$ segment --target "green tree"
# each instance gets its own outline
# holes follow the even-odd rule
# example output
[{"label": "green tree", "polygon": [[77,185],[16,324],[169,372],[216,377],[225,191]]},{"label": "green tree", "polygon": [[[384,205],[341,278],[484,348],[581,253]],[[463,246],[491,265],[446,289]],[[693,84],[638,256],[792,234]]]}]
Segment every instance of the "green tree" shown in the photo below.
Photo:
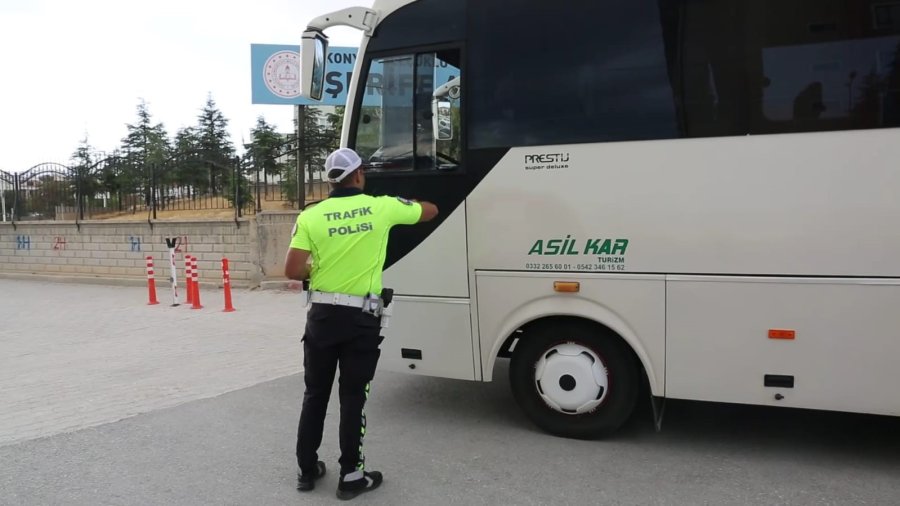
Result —
[{"label": "green tree", "polygon": [[[302,134],[296,144],[298,149],[290,155],[290,169],[282,180],[283,191],[292,203],[299,201],[297,193],[299,175],[297,169],[297,158],[302,152],[305,160],[303,166],[306,191],[307,196],[314,196],[316,190],[323,191],[323,183],[321,177],[325,159],[329,153],[339,147],[341,119],[334,114],[325,115],[320,108],[312,107],[307,107],[303,117]],[[295,130],[299,124],[295,119]]]},{"label": "green tree", "polygon": [[84,137],[72,155],[70,161],[74,178],[73,187],[76,197],[76,205],[79,219],[83,219],[85,210],[90,204],[99,190],[100,186],[99,182],[92,172],[95,164],[94,155],[95,150],[89,143],[87,136]]},{"label": "green tree", "polygon": [[74,167],[82,166],[89,166],[93,164],[94,153],[94,149],[90,144],[87,135],[81,140],[75,151],[71,156],[70,161]]},{"label": "green tree", "polygon": [[132,188],[136,185],[129,181],[129,172],[127,169],[127,162],[122,153],[118,150],[114,150],[112,154],[106,159],[105,163],[101,163],[96,172],[100,190],[109,194],[112,200],[112,206],[119,211],[123,211],[125,204],[125,196],[130,193],[127,189]]},{"label": "green tree", "polygon": [[339,145],[340,135],[342,131],[344,118],[346,107],[344,106],[336,106],[334,112],[326,114],[326,117],[331,131],[337,138],[337,142]]},{"label": "green tree", "polygon": [[255,127],[251,131],[251,143],[245,145],[246,151],[244,155],[244,166],[246,175],[255,179],[258,193],[261,184],[264,192],[268,193],[269,189],[268,184],[272,179],[290,177],[291,170],[295,170],[288,161],[290,151],[296,148],[292,137],[286,137],[277,133],[274,126],[266,122],[263,116],[259,116]]},{"label": "green tree", "polygon": [[122,141],[122,150],[127,161],[126,170],[129,174],[125,178],[128,182],[128,187],[142,190],[146,206],[150,206],[156,195],[156,190],[164,174],[163,165],[169,158],[171,149],[166,130],[162,123],[153,124],[152,117],[145,101],[141,99],[137,107],[137,121],[133,124],[126,124],[128,133]]},{"label": "green tree", "polygon": [[184,188],[186,194],[192,198],[196,198],[197,191],[204,191],[208,189],[209,179],[206,166],[202,160],[201,140],[196,128],[187,127],[179,130],[176,134],[174,142],[175,157],[174,162],[174,177],[177,184]]},{"label": "green tree", "polygon": [[274,127],[266,122],[263,116],[259,116],[255,127],[251,131],[251,141],[246,154],[246,158],[251,170],[269,176],[281,176],[287,168],[287,163],[279,162],[286,140],[276,132]]},{"label": "green tree", "polygon": [[137,121],[133,124],[126,124],[128,133],[122,141],[122,150],[125,156],[139,161],[141,165],[152,163],[162,163],[169,155],[171,150],[167,132],[162,123],[153,124],[152,116],[145,101],[142,98],[137,107]]},{"label": "green tree", "polygon": [[196,131],[199,141],[199,147],[203,154],[203,158],[207,161],[208,177],[208,185],[211,190],[215,194],[225,189],[225,183],[229,173],[229,168],[236,153],[227,130],[228,121],[217,107],[215,102],[210,94],[202,111],[198,118],[198,123]]}]

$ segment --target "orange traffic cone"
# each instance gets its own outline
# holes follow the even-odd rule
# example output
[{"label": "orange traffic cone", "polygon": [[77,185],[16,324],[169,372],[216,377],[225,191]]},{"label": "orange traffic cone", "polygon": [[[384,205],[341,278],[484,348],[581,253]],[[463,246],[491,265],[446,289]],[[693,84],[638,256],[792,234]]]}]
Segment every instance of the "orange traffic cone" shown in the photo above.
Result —
[{"label": "orange traffic cone", "polygon": [[149,296],[149,300],[148,305],[154,305],[159,304],[158,299],[157,301],[153,264],[153,260],[152,256],[146,256],[147,265],[148,287]]},{"label": "orange traffic cone", "polygon": [[189,255],[185,255],[185,267],[186,289],[186,304],[191,304],[193,297],[193,289],[191,269],[191,258]]},{"label": "orange traffic cone", "polygon": [[192,285],[193,290],[192,305],[191,309],[202,309],[203,307],[200,302],[199,270],[197,264],[197,257],[191,257],[191,263]]},{"label": "orange traffic cone", "polygon": [[227,257],[222,259],[223,279],[224,292],[225,306],[223,312],[231,312],[236,311],[232,304],[232,299],[230,281],[230,276],[228,268],[229,264]]}]

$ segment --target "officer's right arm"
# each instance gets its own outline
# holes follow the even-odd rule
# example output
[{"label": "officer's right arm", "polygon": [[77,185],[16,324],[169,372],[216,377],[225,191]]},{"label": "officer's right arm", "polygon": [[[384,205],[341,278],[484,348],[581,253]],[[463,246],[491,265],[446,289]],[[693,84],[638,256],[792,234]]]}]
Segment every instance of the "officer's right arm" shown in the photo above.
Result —
[{"label": "officer's right arm", "polygon": [[383,201],[382,208],[387,214],[387,218],[391,225],[411,225],[431,220],[438,214],[438,210],[437,206],[429,202],[419,202],[406,199],[399,197],[389,197],[378,197]]}]

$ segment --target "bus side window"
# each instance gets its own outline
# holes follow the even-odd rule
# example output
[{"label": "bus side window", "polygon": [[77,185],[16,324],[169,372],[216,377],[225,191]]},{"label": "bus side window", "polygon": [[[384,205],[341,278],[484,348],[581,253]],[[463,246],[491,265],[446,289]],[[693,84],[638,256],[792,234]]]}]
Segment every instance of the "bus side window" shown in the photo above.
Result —
[{"label": "bus side window", "polygon": [[887,23],[892,17],[886,7],[842,0],[818,0],[814,2],[762,2],[755,0],[722,0],[714,2],[678,2],[682,21],[681,65],[679,69],[686,136],[695,137],[861,129],[900,126],[900,21]]}]

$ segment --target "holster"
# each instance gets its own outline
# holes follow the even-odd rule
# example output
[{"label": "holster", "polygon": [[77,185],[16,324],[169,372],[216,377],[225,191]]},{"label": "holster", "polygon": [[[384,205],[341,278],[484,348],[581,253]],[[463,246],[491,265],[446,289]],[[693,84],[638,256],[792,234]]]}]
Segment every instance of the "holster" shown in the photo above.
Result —
[{"label": "holster", "polygon": [[302,280],[302,289],[304,293],[304,302],[305,300],[304,306],[309,308],[310,302],[310,298],[311,294],[310,289],[310,283],[309,279]]},{"label": "holster", "polygon": [[392,300],[394,292],[393,289],[387,288],[383,288],[382,291],[381,297],[384,302],[384,307],[388,307]]},{"label": "holster", "polygon": [[387,288],[382,288],[381,298],[383,306],[381,312],[380,326],[383,328],[387,328],[389,326],[389,322],[392,311],[391,303],[393,298],[394,293],[393,289]]}]

